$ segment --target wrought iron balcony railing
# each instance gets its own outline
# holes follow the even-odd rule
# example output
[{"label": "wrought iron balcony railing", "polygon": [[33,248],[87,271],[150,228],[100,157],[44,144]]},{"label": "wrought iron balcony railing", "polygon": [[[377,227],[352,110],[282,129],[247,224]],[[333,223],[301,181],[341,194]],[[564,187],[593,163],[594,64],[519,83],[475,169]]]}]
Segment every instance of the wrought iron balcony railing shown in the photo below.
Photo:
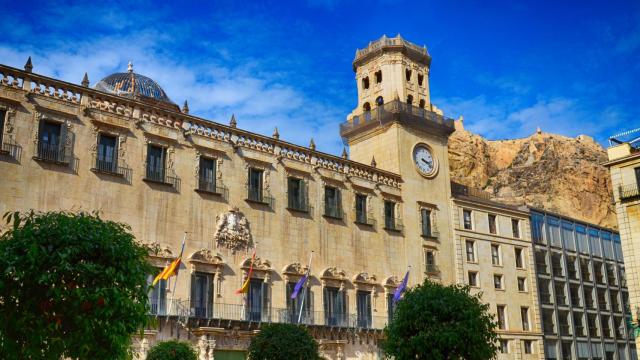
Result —
[{"label": "wrought iron balcony railing", "polygon": [[208,178],[199,177],[198,180],[196,191],[204,192],[206,193],[218,195],[224,195],[228,189],[218,181]]},{"label": "wrought iron balcony railing", "polygon": [[344,214],[343,211],[342,206],[339,204],[334,204],[325,202],[324,207],[324,216],[337,219],[342,219]]},{"label": "wrought iron balcony railing", "polygon": [[388,317],[374,316],[364,314],[342,313],[329,313],[321,311],[302,310],[302,312],[289,308],[274,308],[252,307],[242,304],[211,304],[205,307],[196,306],[188,300],[175,300],[166,299],[151,304],[149,314],[157,316],[173,316],[184,319],[184,321],[204,319],[209,320],[221,320],[269,323],[279,323],[302,324],[312,326],[319,326],[368,329],[382,329],[388,322]]},{"label": "wrought iron balcony railing", "polygon": [[246,200],[250,202],[258,203],[272,207],[274,203],[274,198],[264,192],[263,189],[247,186],[247,196]]},{"label": "wrought iron balcony railing", "polygon": [[13,158],[18,161],[20,161],[22,151],[22,147],[14,142],[9,140],[7,140],[1,144],[0,149],[0,154],[5,154]]},{"label": "wrought iron balcony railing", "polygon": [[42,161],[66,165],[70,164],[72,159],[72,155],[69,150],[62,144],[58,144],[39,141],[37,145],[36,154],[35,159]]},{"label": "wrought iron balcony railing", "polygon": [[103,173],[128,178],[130,177],[131,169],[126,167],[120,166],[115,159],[109,160],[102,159],[96,158],[95,161],[94,166],[91,171]]},{"label": "wrought iron balcony railing", "polygon": [[637,184],[634,184],[619,186],[618,190],[619,192],[619,197],[621,200],[626,199],[632,198],[640,196],[640,184],[636,183]]},{"label": "wrought iron balcony railing", "polygon": [[162,168],[153,168],[147,167],[145,176],[146,175],[144,179],[145,181],[167,185],[171,186],[179,190],[180,184],[180,179],[176,176],[171,176],[166,173],[166,169]]}]

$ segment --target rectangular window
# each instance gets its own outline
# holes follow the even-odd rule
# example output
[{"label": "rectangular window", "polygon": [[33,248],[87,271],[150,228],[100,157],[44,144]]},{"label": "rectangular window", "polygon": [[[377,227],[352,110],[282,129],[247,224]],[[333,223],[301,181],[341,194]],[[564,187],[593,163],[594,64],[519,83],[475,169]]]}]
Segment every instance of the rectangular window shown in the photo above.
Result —
[{"label": "rectangular window", "polygon": [[372,324],[371,301],[371,293],[367,291],[357,291],[357,317],[358,327],[366,329],[371,328]]},{"label": "rectangular window", "polygon": [[500,339],[500,344],[499,349],[500,353],[504,354],[508,354],[509,352],[509,342],[508,340]]},{"label": "rectangular window", "polygon": [[292,177],[288,177],[288,207],[291,209],[301,211],[308,211],[306,185],[304,180],[298,178]]},{"label": "rectangular window", "polygon": [[214,159],[203,157],[201,156],[199,160],[199,168],[198,189],[201,190],[213,193],[219,193],[216,189],[216,160]]},{"label": "rectangular window", "polygon": [[635,172],[636,182],[640,188],[640,167],[636,167],[634,170]]},{"label": "rectangular window", "polygon": [[263,202],[263,170],[254,168],[248,168],[248,195],[247,199],[251,201],[259,202]]},{"label": "rectangular window", "polygon": [[492,244],[491,246],[491,250],[492,264],[495,265],[501,265],[500,252],[500,246],[498,245]]},{"label": "rectangular window", "polygon": [[324,287],[324,304],[325,326],[342,326],[346,325],[346,310],[345,293],[337,288],[331,287]]},{"label": "rectangular window", "polygon": [[209,318],[212,316],[213,298],[213,275],[208,273],[194,272],[191,277],[191,305],[193,316],[200,318]]},{"label": "rectangular window", "polygon": [[[167,280],[160,280],[152,290],[149,294],[149,298],[150,310],[152,315],[166,315],[166,300]],[[156,274],[162,271],[162,269],[156,269],[157,273],[149,275],[147,280],[148,284],[152,284]]]},{"label": "rectangular window", "polygon": [[342,218],[342,210],[341,193],[339,189],[331,186],[325,186],[325,216],[336,218]]},{"label": "rectangular window", "polygon": [[526,282],[526,278],[524,277],[518,277],[517,281],[518,283],[518,291],[525,292],[527,291]]},{"label": "rectangular window", "polygon": [[533,354],[533,341],[531,340],[524,340],[523,343],[524,353],[527,354]]},{"label": "rectangular window", "polygon": [[298,294],[295,299],[291,299],[291,296],[295,288],[296,282],[287,282],[286,289],[286,298],[287,310],[286,314],[288,322],[295,324],[297,323],[306,324],[313,324],[313,321],[311,309],[311,300],[312,298],[310,289],[307,287],[303,287]]},{"label": "rectangular window", "polygon": [[256,278],[252,278],[249,283],[249,287],[246,299],[246,320],[258,322],[264,321],[263,316],[268,312],[266,311],[268,304],[268,291],[265,290],[265,283],[262,279]]},{"label": "rectangular window", "polygon": [[117,138],[114,136],[102,133],[98,134],[98,143],[96,165],[96,169],[100,171],[112,173],[117,173]]},{"label": "rectangular window", "polygon": [[45,121],[41,121],[40,126],[38,146],[38,157],[45,160],[62,162],[65,158],[64,149],[64,137],[62,124],[54,122]]},{"label": "rectangular window", "polygon": [[431,274],[439,272],[436,263],[435,252],[432,250],[425,250],[425,256],[426,272]]},{"label": "rectangular window", "polygon": [[147,160],[146,179],[153,181],[160,182],[165,182],[165,170],[166,152],[166,148],[157,145],[149,144],[147,151]]},{"label": "rectangular window", "polygon": [[497,234],[496,217],[496,215],[492,214],[488,214],[489,232],[492,234]]},{"label": "rectangular window", "polygon": [[356,214],[356,222],[362,224],[366,224],[368,223],[367,214],[367,196],[363,194],[356,194],[356,202],[355,206]]},{"label": "rectangular window", "polygon": [[432,213],[430,209],[423,209],[425,208],[421,209],[421,218],[422,232],[422,236],[424,236],[428,237],[432,236],[431,214]]},{"label": "rectangular window", "polygon": [[519,220],[517,219],[511,219],[512,229],[513,237],[516,238],[520,238]]},{"label": "rectangular window", "polygon": [[573,315],[574,332],[576,336],[585,336],[585,331],[583,323],[583,317],[582,313],[576,312],[574,312]]},{"label": "rectangular window", "polygon": [[469,271],[468,274],[468,282],[469,286],[476,287],[478,287],[478,273],[473,271]]},{"label": "rectangular window", "polygon": [[503,286],[503,276],[501,275],[495,274],[494,277],[494,288],[497,289],[504,289]]},{"label": "rectangular window", "polygon": [[521,307],[521,311],[522,329],[524,331],[530,331],[529,316],[529,309],[526,307]]},{"label": "rectangular window", "polygon": [[506,307],[503,305],[498,305],[497,308],[497,312],[498,328],[502,330],[506,330],[507,328],[506,311]]},{"label": "rectangular window", "polygon": [[387,305],[388,315],[388,319],[389,323],[393,318],[393,316],[395,309],[395,305],[393,301],[394,295],[394,294],[395,293],[391,292],[387,294]]},{"label": "rectangular window", "polygon": [[522,248],[517,248],[516,246],[515,251],[515,256],[516,268],[523,269],[524,267],[524,249]]},{"label": "rectangular window", "polygon": [[474,241],[467,240],[465,243],[466,245],[466,253],[467,261],[470,262],[476,262],[475,252]]},{"label": "rectangular window", "polygon": [[464,229],[469,230],[473,229],[472,228],[471,210],[464,209],[463,212],[463,223]]},{"label": "rectangular window", "polygon": [[396,229],[395,218],[395,206],[396,206],[395,202],[389,201],[385,201],[384,204],[384,213],[385,225],[385,229],[389,229],[394,230]]}]

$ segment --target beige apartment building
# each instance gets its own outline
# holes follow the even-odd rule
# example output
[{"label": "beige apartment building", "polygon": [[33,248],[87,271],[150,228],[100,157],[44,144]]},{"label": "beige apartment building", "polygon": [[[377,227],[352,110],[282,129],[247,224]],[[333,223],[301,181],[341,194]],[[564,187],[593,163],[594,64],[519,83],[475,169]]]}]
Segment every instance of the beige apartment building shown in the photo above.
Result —
[{"label": "beige apartment building", "polygon": [[490,200],[489,194],[456,183],[452,184],[453,234],[456,252],[454,269],[457,283],[469,285],[474,293],[481,293],[483,301],[488,303],[497,320],[500,339],[498,359],[544,359],[543,337],[540,322],[534,256],[532,245],[528,209],[504,205]]},{"label": "beige apartment building", "polygon": [[640,129],[635,129],[609,138],[611,146],[607,149],[609,161],[605,164],[610,170],[619,228],[627,274],[631,312],[634,319],[637,323],[640,310],[640,205]]},{"label": "beige apartment building", "polygon": [[[410,287],[428,278],[445,284],[470,282],[469,274],[476,273],[474,291],[480,291],[500,321],[501,359],[541,359],[543,351],[528,213],[466,192],[452,191],[447,154],[447,140],[455,124],[431,103],[429,86],[430,54],[424,49],[399,37],[378,39],[357,52],[353,63],[358,91],[358,104],[340,127],[340,135],[350,148],[339,157],[318,151],[311,138],[307,147],[286,142],[286,128],[267,137],[242,129],[242,119],[232,118],[225,124],[192,116],[187,105],[177,106],[154,80],[134,72],[131,63],[126,72],[109,75],[91,87],[87,74],[79,85],[37,75],[30,58],[23,70],[0,64],[0,212],[34,209],[40,211],[65,210],[99,211],[102,217],[129,224],[136,239],[149,247],[150,260],[159,270],[179,255],[184,237],[183,264],[178,276],[157,285],[150,294],[151,314],[159,323],[134,344],[139,359],[144,359],[149,348],[157,342],[175,337],[193,342],[201,360],[243,360],[250,340],[265,322],[303,323],[318,341],[324,359],[379,359],[382,330],[393,314],[392,294],[408,270]],[[290,297],[297,280],[309,272],[308,286],[296,299]],[[256,256],[247,294],[235,294],[247,279],[253,251]]]}]

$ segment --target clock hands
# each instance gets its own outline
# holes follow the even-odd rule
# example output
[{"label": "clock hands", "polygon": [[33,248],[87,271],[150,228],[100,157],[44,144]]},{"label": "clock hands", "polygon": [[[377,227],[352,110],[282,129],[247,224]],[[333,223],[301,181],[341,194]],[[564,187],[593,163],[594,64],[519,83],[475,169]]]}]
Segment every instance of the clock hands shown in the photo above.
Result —
[{"label": "clock hands", "polygon": [[431,166],[432,162],[428,161],[423,158],[419,159],[424,162],[426,164],[430,166]]}]

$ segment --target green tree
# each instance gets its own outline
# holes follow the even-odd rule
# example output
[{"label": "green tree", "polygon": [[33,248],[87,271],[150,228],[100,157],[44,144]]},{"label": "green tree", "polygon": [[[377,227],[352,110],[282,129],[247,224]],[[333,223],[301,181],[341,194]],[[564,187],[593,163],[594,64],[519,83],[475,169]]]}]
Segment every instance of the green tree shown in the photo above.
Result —
[{"label": "green tree", "polygon": [[168,341],[164,341],[157,344],[152,348],[147,355],[147,360],[197,360],[197,355],[189,343],[175,340]]},{"label": "green tree", "polygon": [[397,360],[420,359],[446,360],[451,359],[485,360],[494,358],[498,349],[497,344],[498,338],[495,332],[497,325],[489,311],[489,305],[482,302],[479,295],[471,295],[467,286],[456,285],[444,286],[426,280],[424,284],[418,286],[406,292],[403,299],[398,302],[392,321],[384,330],[385,340],[382,345],[384,352]]},{"label": "green tree", "polygon": [[0,236],[0,359],[124,359],[130,357],[131,336],[148,324],[147,276],[153,270],[148,263],[146,249],[137,244],[127,225],[103,220],[96,214],[60,212],[32,213],[9,213],[4,216],[11,228]]},{"label": "green tree", "polygon": [[253,338],[249,347],[249,358],[253,360],[311,360],[320,359],[318,352],[318,344],[305,328],[296,325],[288,324],[270,324],[262,326],[258,335]]}]

